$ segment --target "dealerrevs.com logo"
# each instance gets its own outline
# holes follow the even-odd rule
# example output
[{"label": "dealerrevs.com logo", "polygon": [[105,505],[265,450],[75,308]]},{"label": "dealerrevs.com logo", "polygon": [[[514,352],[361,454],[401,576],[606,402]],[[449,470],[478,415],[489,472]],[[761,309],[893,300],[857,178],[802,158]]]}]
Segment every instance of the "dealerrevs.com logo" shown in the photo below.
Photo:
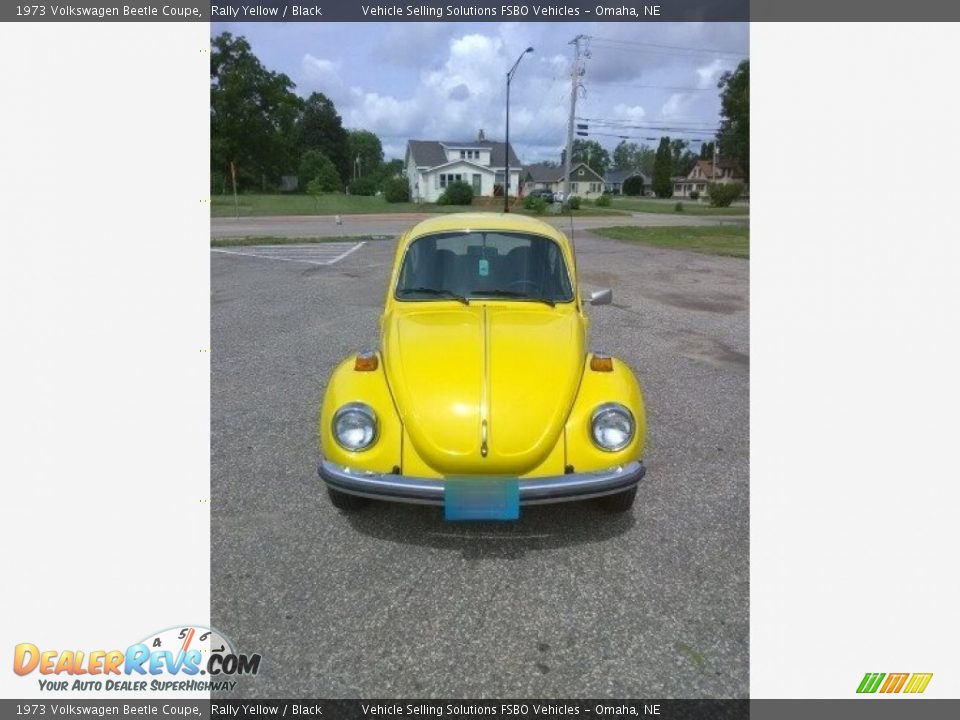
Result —
[{"label": "dealerrevs.com logo", "polygon": [[916,694],[923,693],[933,677],[933,673],[871,673],[867,672],[864,676],[856,690],[857,693],[866,694],[878,693],[885,694],[894,694],[899,693]]},{"label": "dealerrevs.com logo", "polygon": [[231,642],[221,633],[209,627],[189,625],[168,628],[152,634],[122,650],[74,650],[42,649],[32,643],[26,642],[15,645],[13,669],[18,676],[29,676],[36,673],[40,691],[81,691],[100,690],[128,692],[151,691],[204,692],[233,690],[238,682],[233,677],[258,674],[261,654],[238,654]]}]

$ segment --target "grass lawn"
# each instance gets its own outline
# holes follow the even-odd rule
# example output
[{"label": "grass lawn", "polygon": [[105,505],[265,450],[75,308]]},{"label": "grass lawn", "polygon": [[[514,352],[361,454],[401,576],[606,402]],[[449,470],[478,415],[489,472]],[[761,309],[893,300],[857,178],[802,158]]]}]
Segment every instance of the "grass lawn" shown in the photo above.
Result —
[{"label": "grass lawn", "polygon": [[266,245],[292,245],[322,243],[343,242],[354,243],[360,241],[370,242],[375,241],[383,241],[394,238],[394,236],[366,236],[320,237],[316,236],[306,237],[249,236],[251,237],[225,238],[211,238],[211,247],[240,247]]},{"label": "grass lawn", "polygon": [[[612,209],[624,211],[685,215],[727,215],[744,216],[749,215],[749,205],[735,205],[725,208],[711,207],[707,201],[702,203],[686,199],[673,199],[663,200],[648,198],[630,198],[616,195],[612,200]],[[678,213],[674,208],[677,202],[681,202],[684,210]]]},{"label": "grass lawn", "polygon": [[624,241],[638,242],[658,247],[687,250],[708,254],[745,258],[749,258],[749,228],[737,225],[703,227],[622,227],[594,228],[589,231],[601,236]]},{"label": "grass lawn", "polygon": [[[389,203],[381,197],[371,196],[353,196],[335,193],[321,195],[318,199],[302,194],[244,194],[239,196],[239,213],[241,217],[266,216],[341,215],[383,213],[450,213],[472,211],[500,212],[502,208],[502,198],[498,203],[483,199],[472,206],[450,206],[431,203]],[[233,195],[212,195],[211,200],[211,217],[234,217],[236,213]],[[614,209],[585,206],[572,214],[579,216],[622,214]],[[511,210],[520,214],[535,215],[531,212],[518,207]],[[544,217],[550,217],[549,211]]]}]

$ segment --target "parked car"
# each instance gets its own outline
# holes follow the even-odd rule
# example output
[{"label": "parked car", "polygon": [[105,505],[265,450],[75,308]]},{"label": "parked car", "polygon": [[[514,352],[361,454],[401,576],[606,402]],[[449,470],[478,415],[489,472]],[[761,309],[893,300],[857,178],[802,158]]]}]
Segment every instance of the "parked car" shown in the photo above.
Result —
[{"label": "parked car", "polygon": [[555,195],[553,191],[540,188],[542,189],[534,189],[527,193],[527,197],[538,197],[543,199],[549,203],[553,203],[555,199]]},{"label": "parked car", "polygon": [[322,404],[319,427],[321,458],[319,472],[333,504],[344,511],[358,510],[370,499],[443,505],[447,519],[517,519],[520,506],[595,498],[606,510],[622,512],[632,507],[640,480],[644,477],[645,411],[640,387],[628,365],[601,352],[587,350],[587,305],[610,304],[613,291],[606,289],[581,297],[572,244],[562,232],[539,220],[518,214],[462,213],[425,220],[403,234],[398,241],[381,321],[379,349],[350,355],[332,372]]}]

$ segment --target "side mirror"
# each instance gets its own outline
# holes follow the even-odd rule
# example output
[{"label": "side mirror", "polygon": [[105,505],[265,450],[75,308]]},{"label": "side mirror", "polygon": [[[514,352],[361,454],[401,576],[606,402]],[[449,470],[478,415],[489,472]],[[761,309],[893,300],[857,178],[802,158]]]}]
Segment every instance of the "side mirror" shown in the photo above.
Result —
[{"label": "side mirror", "polygon": [[589,303],[592,305],[608,305],[612,303],[613,294],[612,289],[607,288],[605,289],[598,290],[590,294],[589,299]]}]

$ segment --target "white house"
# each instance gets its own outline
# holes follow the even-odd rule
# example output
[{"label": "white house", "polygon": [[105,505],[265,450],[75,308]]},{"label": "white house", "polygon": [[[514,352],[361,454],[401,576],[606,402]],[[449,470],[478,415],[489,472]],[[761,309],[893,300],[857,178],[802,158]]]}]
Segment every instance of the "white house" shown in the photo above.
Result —
[{"label": "white house", "polygon": [[[506,167],[506,147],[504,143],[486,140],[481,133],[477,140],[464,142],[425,140],[408,140],[405,161],[405,171],[410,187],[411,199],[416,202],[435,202],[449,184],[460,181],[471,185],[475,196],[495,196],[494,185],[504,186]],[[511,146],[510,155],[511,195],[515,195],[520,182],[521,164]]]}]

